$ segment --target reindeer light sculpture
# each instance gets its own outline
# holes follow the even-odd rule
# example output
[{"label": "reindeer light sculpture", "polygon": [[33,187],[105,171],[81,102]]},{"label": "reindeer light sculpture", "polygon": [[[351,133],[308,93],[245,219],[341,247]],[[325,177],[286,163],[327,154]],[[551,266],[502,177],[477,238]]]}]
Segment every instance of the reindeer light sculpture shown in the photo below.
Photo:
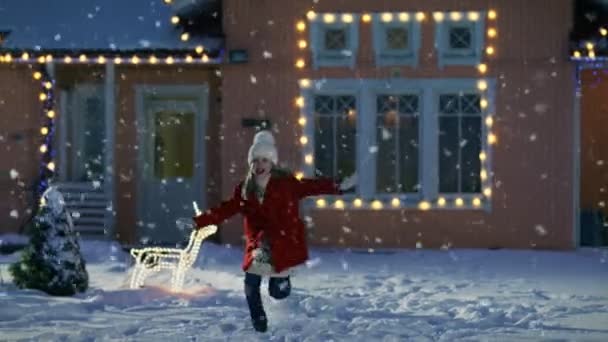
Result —
[{"label": "reindeer light sculpture", "polygon": [[[134,257],[136,262],[130,283],[131,289],[142,287],[146,277],[152,273],[161,271],[163,269],[168,269],[172,271],[171,285],[174,292],[181,290],[183,285],[186,271],[193,265],[196,260],[203,241],[217,231],[217,226],[213,225],[209,225],[192,231],[188,245],[184,249],[155,247],[149,247],[138,249],[131,249],[130,254]],[[193,204],[196,214],[199,215],[200,211],[195,201]],[[180,224],[178,219],[178,225]]]}]

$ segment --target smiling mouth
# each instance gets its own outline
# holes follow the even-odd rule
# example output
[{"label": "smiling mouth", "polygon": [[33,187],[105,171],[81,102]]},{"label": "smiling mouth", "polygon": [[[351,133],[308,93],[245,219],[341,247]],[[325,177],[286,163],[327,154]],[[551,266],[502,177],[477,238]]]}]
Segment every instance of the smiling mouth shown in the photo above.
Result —
[{"label": "smiling mouth", "polygon": [[262,168],[258,168],[255,170],[255,174],[258,175],[260,175],[264,173],[265,170]]}]

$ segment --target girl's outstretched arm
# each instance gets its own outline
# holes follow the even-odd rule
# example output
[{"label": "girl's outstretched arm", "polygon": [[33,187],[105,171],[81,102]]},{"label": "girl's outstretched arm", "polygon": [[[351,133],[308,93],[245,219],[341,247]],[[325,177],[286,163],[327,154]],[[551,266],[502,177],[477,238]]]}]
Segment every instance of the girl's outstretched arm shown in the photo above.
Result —
[{"label": "girl's outstretched arm", "polygon": [[197,228],[204,227],[210,225],[217,225],[240,212],[241,208],[244,204],[241,195],[241,185],[238,185],[235,189],[230,199],[224,201],[217,206],[209,209],[205,211],[201,214],[193,218]]}]

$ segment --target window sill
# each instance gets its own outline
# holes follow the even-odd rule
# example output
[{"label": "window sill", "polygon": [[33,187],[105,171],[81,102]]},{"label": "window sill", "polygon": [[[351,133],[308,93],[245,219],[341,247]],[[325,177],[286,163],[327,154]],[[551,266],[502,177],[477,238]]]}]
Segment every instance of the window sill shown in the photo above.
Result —
[{"label": "window sill", "polygon": [[490,199],[481,194],[470,194],[438,196],[432,200],[424,200],[418,195],[413,194],[409,195],[398,194],[394,195],[377,195],[372,197],[366,198],[352,194],[345,195],[333,195],[309,197],[303,201],[304,207],[306,209],[353,210],[388,210],[415,209],[423,211],[430,210],[469,210],[490,211]]}]

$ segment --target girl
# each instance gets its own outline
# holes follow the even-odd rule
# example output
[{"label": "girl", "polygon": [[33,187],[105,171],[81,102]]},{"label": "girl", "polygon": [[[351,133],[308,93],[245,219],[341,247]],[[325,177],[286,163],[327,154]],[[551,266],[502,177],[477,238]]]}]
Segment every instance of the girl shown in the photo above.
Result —
[{"label": "girl", "polygon": [[238,213],[244,215],[245,251],[242,268],[245,272],[245,292],[253,325],[256,331],[263,332],[267,331],[267,317],[263,307],[260,292],[261,276],[269,276],[269,295],[276,299],[286,298],[290,294],[291,288],[289,269],[305,262],[308,258],[305,226],[299,217],[299,200],[305,197],[327,194],[338,194],[353,187],[356,180],[356,174],[339,184],[329,179],[297,179],[290,173],[277,167],[278,155],[273,136],[269,131],[261,131],[255,135],[253,143],[248,152],[249,171],[244,181],[237,185],[230,199],[194,218],[197,227],[203,227],[212,224],[216,225]]}]

